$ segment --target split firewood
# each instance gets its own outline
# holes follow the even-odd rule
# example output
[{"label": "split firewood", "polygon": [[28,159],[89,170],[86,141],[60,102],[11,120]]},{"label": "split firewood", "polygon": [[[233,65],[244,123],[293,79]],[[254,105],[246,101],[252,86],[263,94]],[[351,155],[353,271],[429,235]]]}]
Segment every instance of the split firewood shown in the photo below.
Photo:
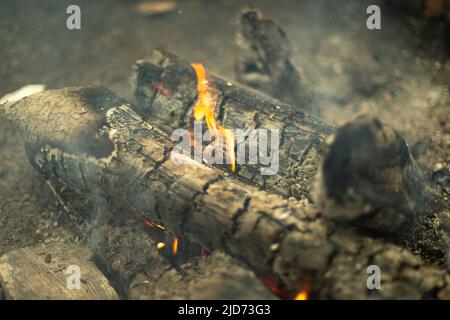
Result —
[{"label": "split firewood", "polygon": [[220,252],[215,252],[209,256],[197,257],[192,261],[175,268],[169,265],[165,259],[153,260],[151,264],[147,265],[144,271],[136,276],[131,283],[128,295],[130,299],[143,300],[177,299],[192,300],[219,300],[223,299],[230,300],[273,300],[277,297],[250,271],[244,266],[235,260]]},{"label": "split firewood", "polygon": [[[247,265],[262,279],[269,279],[292,297],[306,289],[316,298],[366,298],[370,297],[391,298],[422,298],[427,297],[450,298],[450,279],[447,271],[425,265],[422,260],[396,245],[360,235],[351,229],[338,226],[323,218],[315,208],[309,204],[262,191],[220,170],[203,165],[181,154],[172,152],[172,144],[156,126],[144,121],[127,102],[118,105],[119,98],[104,89],[88,87],[47,91],[24,99],[11,106],[2,106],[4,114],[21,128],[27,141],[27,154],[34,167],[53,185],[69,185],[82,197],[111,208],[121,208],[123,214],[129,212],[156,222],[179,237],[181,242],[185,238],[198,243],[209,251],[221,250]],[[367,290],[367,269],[370,264],[380,267],[382,274],[382,284],[380,290]],[[184,162],[174,161],[182,157]]]},{"label": "split firewood", "polygon": [[[216,97],[216,117],[223,127],[241,129],[246,132],[256,128],[273,129],[278,129],[280,133],[279,158],[279,167],[276,175],[261,175],[261,169],[267,166],[260,164],[239,166],[235,169],[237,175],[269,190],[274,191],[286,196],[293,196],[300,199],[310,198],[310,189],[312,178],[316,172],[324,139],[331,130],[329,126],[306,114],[298,107],[286,104],[241,85],[217,76],[209,75],[208,80]],[[132,83],[137,104],[135,108],[141,116],[153,122],[170,135],[177,127],[192,129],[194,120],[194,107],[197,95],[197,80],[196,75],[191,65],[170,54],[155,49],[151,55],[135,64]]]},{"label": "split firewood", "polygon": [[92,252],[86,247],[80,245],[72,244],[48,243],[17,249],[9,252],[0,257],[0,282],[4,290],[5,298],[9,300],[62,300],[73,299],[77,300],[118,299],[118,295],[108,280],[92,262]]},{"label": "split firewood", "polygon": [[311,112],[312,101],[310,91],[306,82],[298,70],[291,61],[292,48],[288,38],[284,30],[272,20],[263,16],[256,9],[246,8],[241,12],[236,35],[236,40],[239,50],[237,57],[236,69],[238,81],[266,93],[271,96],[293,105],[298,105]]}]

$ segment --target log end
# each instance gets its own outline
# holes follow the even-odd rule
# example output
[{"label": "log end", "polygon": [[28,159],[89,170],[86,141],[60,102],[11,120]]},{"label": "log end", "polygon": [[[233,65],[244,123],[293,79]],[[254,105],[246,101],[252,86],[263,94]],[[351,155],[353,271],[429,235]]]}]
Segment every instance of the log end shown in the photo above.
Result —
[{"label": "log end", "polygon": [[414,159],[405,140],[392,128],[382,123],[379,119],[367,116],[362,116],[342,126],[328,142],[328,149],[324,156],[320,166],[314,190],[314,197],[321,211],[331,219],[348,221],[370,216],[372,226],[390,229],[395,229],[401,226],[411,218],[424,204],[422,200],[427,196],[425,189],[426,184],[420,169]]}]

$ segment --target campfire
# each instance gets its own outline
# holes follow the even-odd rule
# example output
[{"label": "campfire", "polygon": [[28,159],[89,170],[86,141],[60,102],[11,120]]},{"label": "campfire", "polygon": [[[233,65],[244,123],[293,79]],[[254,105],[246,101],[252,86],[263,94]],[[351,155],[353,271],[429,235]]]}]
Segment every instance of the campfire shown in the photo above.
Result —
[{"label": "campfire", "polygon": [[[409,78],[400,80],[403,64],[389,77],[381,58],[375,59],[361,48],[362,63],[355,55],[355,46],[335,36],[325,37],[303,50],[314,52],[311,65],[300,63],[283,27],[254,8],[243,8],[239,16],[236,32],[235,80],[219,74],[222,69],[213,65],[214,59],[186,60],[180,55],[159,49],[153,49],[131,66],[132,94],[126,100],[105,86],[84,85],[45,90],[43,85],[28,86],[1,99],[0,117],[17,131],[25,143],[14,143],[13,154],[18,154],[18,146],[31,166],[30,170],[49,190],[59,221],[73,236],[70,240],[40,241],[0,253],[0,287],[6,299],[84,299],[240,299],[259,300],[372,299],[450,299],[449,252],[450,218],[449,214],[447,153],[439,148],[447,143],[446,122],[436,119],[444,116],[449,97],[425,80],[427,96],[408,90],[418,84]],[[424,126],[432,138],[415,137],[410,118],[389,121],[385,113],[355,112],[347,119],[350,108],[343,96],[350,97],[363,112],[377,105],[415,104],[434,116],[433,121],[443,127]],[[137,5],[132,14],[144,12],[146,18],[164,19],[173,14],[178,3]],[[445,3],[433,7],[427,2],[427,14],[417,13],[422,19],[448,19],[439,12]],[[431,78],[435,79],[445,66],[439,65]],[[44,286],[49,296],[36,291]],[[334,87],[325,88],[334,76]],[[403,50],[403,58],[408,59],[410,52]],[[0,213],[0,229],[4,225]]]}]

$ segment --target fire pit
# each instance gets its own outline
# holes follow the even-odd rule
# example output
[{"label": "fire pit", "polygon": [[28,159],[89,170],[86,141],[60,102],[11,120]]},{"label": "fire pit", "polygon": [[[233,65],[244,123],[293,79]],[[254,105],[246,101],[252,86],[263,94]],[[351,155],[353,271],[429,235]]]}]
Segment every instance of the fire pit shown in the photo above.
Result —
[{"label": "fire pit", "polygon": [[[227,17],[233,12],[235,36],[221,35],[234,45],[219,62],[200,46],[192,52],[144,47],[132,52],[140,33],[135,31],[131,46],[124,41],[127,31],[118,27],[100,36],[100,45],[111,45],[111,57],[127,56],[119,65],[105,53],[103,65],[73,80],[53,78],[44,86],[31,86],[4,97],[0,106],[0,142],[4,152],[0,169],[0,228],[8,236],[0,238],[0,297],[7,299],[197,299],[301,300],[320,299],[450,299],[449,131],[448,124],[448,52],[443,44],[448,31],[447,3],[422,2],[423,6],[408,5],[410,12],[399,14],[400,4],[383,4],[382,30],[346,23],[341,13],[366,12],[365,4],[350,6],[322,5],[323,16],[333,13],[340,28],[330,34],[332,22],[320,22],[316,35],[292,24],[297,12],[275,21],[254,8],[242,8],[231,2],[223,14]],[[184,30],[186,38],[196,33],[198,26],[183,20],[183,8],[195,9],[198,3],[142,3],[136,6],[118,0],[119,16],[128,15],[149,29],[148,37],[163,38],[151,31],[166,25],[171,35],[172,19],[193,28]],[[430,48],[423,48],[423,33],[436,26]],[[415,43],[406,43],[397,30],[414,31]],[[400,40],[393,48],[379,48],[375,45],[391,38]],[[317,4],[306,2],[304,12],[317,12]],[[24,212],[23,216],[14,215],[15,206]],[[355,32],[353,40],[344,35],[347,31]],[[214,34],[214,30],[205,30],[203,37]],[[94,11],[102,8],[85,4]],[[270,13],[270,5],[261,6]]]}]

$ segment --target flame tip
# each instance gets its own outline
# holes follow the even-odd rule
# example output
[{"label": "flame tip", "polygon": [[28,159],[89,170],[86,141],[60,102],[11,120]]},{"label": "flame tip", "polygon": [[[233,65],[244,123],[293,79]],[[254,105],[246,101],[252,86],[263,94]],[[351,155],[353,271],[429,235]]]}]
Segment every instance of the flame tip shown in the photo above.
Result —
[{"label": "flame tip", "polygon": [[215,113],[216,97],[211,93],[209,81],[206,76],[205,70],[202,64],[198,63],[191,63],[197,77],[197,102],[194,107],[194,119],[197,121],[201,121],[205,118],[208,129],[213,132],[215,137],[219,137],[219,131],[225,140],[228,160],[231,164],[231,168],[232,172],[235,172],[236,164],[236,158],[234,149],[235,145],[234,141],[235,137],[232,131],[223,127],[216,122]]}]

